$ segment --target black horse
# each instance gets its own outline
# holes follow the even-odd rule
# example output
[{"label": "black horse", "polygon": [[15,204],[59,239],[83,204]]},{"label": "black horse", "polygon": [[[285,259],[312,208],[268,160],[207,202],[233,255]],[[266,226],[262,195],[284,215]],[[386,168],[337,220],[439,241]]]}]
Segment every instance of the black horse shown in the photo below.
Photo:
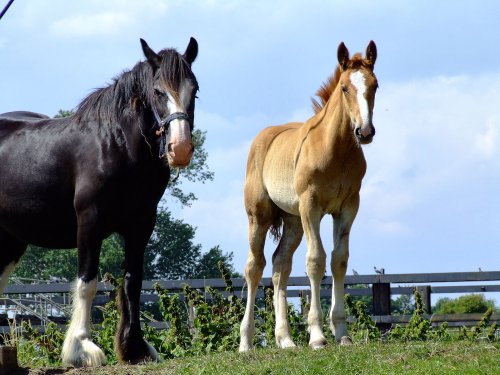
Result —
[{"label": "black horse", "polygon": [[63,348],[63,362],[77,366],[101,365],[105,363],[104,353],[90,339],[90,307],[96,292],[99,255],[103,239],[115,232],[122,236],[125,242],[124,285],[120,293],[121,320],[116,334],[115,349],[121,361],[136,363],[148,358],[158,359],[157,352],[142,337],[139,318],[139,302],[143,270],[144,249],[155,225],[157,205],[165,190],[170,176],[170,167],[186,167],[190,161],[193,151],[191,136],[193,127],[195,100],[198,84],[190,66],[198,54],[198,44],[192,37],[184,54],[169,48],[156,53],[141,39],[142,48],[147,60],[118,76],[109,86],[96,90],[81,102],[73,116],[60,119],[51,119],[46,116],[30,112],[11,112],[0,115],[0,293],[28,244],[54,248],[78,248],[78,272],[73,301],[74,312],[66,336]]}]

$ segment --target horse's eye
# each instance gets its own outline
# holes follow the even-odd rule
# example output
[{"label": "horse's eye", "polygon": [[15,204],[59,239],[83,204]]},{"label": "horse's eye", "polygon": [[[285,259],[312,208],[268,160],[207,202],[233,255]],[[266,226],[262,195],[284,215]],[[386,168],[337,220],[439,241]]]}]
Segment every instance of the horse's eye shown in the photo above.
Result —
[{"label": "horse's eye", "polygon": [[341,89],[345,95],[346,94],[348,93],[348,89],[343,83],[341,86]]},{"label": "horse's eye", "polygon": [[166,93],[159,89],[155,89],[155,94],[160,97],[167,97]]}]

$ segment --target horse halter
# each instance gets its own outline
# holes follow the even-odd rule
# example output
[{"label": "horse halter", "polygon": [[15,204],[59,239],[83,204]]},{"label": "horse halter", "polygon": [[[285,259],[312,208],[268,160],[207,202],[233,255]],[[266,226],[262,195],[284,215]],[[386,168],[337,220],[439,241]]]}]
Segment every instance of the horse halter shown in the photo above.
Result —
[{"label": "horse halter", "polygon": [[159,115],[155,105],[153,103],[152,108],[153,114],[157,123],[156,135],[160,137],[160,141],[159,158],[161,159],[165,156],[166,152],[166,131],[170,125],[171,122],[176,119],[181,120],[185,120],[189,121],[190,118],[188,114],[183,112],[176,112],[169,114],[166,118],[162,119]]}]

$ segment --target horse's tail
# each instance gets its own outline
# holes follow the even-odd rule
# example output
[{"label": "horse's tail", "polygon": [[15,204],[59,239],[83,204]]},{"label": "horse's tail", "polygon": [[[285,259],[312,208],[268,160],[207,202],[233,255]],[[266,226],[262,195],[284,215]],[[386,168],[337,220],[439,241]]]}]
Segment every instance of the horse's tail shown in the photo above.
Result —
[{"label": "horse's tail", "polygon": [[282,217],[278,215],[278,216],[274,217],[271,226],[269,230],[270,238],[271,236],[276,244],[280,241],[282,235],[283,219]]},{"label": "horse's tail", "polygon": [[127,322],[130,322],[130,316],[128,307],[126,302],[126,298],[123,285],[120,285],[116,293],[116,305],[120,318],[115,336],[114,348],[120,359],[124,357],[123,351],[125,338],[127,331]]}]

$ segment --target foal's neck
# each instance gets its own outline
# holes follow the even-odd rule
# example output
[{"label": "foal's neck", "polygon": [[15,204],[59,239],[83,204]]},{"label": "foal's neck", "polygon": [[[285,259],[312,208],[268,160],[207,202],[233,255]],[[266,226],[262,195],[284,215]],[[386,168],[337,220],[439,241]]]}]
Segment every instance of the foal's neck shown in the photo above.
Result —
[{"label": "foal's neck", "polygon": [[324,109],[318,115],[322,116],[320,127],[323,129],[324,135],[324,139],[326,148],[336,154],[343,154],[347,152],[362,152],[361,148],[354,136],[353,130],[349,114],[345,108],[341,91],[338,86],[333,93],[330,99],[326,104]]}]

